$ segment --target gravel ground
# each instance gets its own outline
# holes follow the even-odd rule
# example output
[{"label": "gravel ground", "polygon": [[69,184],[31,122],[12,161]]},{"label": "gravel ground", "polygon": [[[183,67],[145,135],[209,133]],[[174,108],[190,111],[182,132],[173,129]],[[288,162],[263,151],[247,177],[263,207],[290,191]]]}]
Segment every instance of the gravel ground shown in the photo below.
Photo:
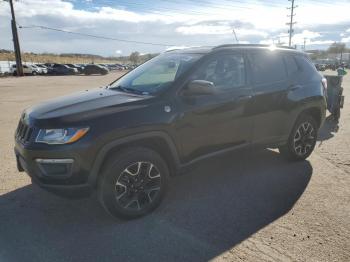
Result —
[{"label": "gravel ground", "polygon": [[117,77],[120,72],[105,76],[73,76],[9,78],[0,78],[0,261],[148,261],[205,261],[209,260],[226,261],[350,261],[350,76],[345,77],[343,84],[346,98],[339,126],[328,120],[320,131],[317,149],[307,161],[296,163],[289,163],[283,160],[276,151],[268,150],[253,152],[239,152],[200,163],[185,175],[173,178],[169,192],[163,204],[152,214],[143,218],[127,222],[113,219],[106,215],[93,196],[88,199],[73,201],[59,198],[32,185],[26,174],[17,172],[13,150],[13,137],[19,116],[24,108],[46,99],[107,84]]}]

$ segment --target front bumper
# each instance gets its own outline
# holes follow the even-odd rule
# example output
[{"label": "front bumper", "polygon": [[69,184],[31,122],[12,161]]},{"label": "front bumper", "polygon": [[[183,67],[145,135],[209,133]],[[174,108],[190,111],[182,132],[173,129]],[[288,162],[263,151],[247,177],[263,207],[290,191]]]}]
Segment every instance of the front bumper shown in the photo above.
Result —
[{"label": "front bumper", "polygon": [[[88,171],[83,168],[84,165],[78,155],[72,152],[58,151],[32,150],[27,149],[20,142],[16,142],[15,148],[15,152],[18,170],[21,172],[25,171],[31,178],[32,182],[49,191],[58,195],[69,198],[86,197],[90,195],[93,191],[94,187],[88,183]],[[62,160],[72,160],[70,161],[60,161]]]}]

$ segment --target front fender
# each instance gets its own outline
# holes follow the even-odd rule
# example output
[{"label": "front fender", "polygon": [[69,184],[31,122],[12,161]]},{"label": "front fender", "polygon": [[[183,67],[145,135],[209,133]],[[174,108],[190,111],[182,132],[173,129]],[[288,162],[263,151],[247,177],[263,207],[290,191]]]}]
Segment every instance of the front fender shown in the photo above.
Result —
[{"label": "front fender", "polygon": [[166,143],[168,147],[176,169],[180,169],[181,164],[177,149],[172,139],[166,132],[162,131],[150,131],[144,133],[136,134],[120,138],[106,144],[99,150],[96,157],[88,179],[88,183],[93,186],[96,186],[99,173],[102,167],[103,163],[109,152],[119,146],[134,142],[140,140],[150,138],[156,138],[163,139]]}]

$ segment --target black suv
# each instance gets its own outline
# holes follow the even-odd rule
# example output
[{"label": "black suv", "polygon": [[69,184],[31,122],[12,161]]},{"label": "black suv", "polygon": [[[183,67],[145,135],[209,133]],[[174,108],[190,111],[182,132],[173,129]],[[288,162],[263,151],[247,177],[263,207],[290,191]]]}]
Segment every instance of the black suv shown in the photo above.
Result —
[{"label": "black suv", "polygon": [[311,154],[316,143],[317,133],[325,118],[326,106],[324,80],[304,53],[292,49],[250,45],[225,45],[213,48],[200,48],[168,51],[150,60],[104,88],[81,92],[41,104],[25,110],[20,120],[15,136],[15,151],[19,171],[25,171],[43,188],[64,196],[87,195],[96,189],[101,203],[110,214],[126,218],[133,218],[146,214],[158,206],[165,192],[170,177],[189,165],[205,158],[252,145],[279,149],[281,154],[292,160],[303,160]]}]

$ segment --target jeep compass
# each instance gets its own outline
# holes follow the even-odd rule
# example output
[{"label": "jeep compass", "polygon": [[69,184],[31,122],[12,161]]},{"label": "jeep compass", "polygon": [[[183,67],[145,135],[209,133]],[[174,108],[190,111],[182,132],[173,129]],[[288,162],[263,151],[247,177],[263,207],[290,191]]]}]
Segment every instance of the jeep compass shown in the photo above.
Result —
[{"label": "jeep compass", "polygon": [[289,48],[254,45],[225,45],[212,48],[196,48],[168,51],[148,61],[105,87],[78,93],[49,101],[27,109],[22,113],[15,135],[15,153],[19,171],[25,171],[39,186],[57,194],[69,197],[90,195],[95,189],[102,205],[110,215],[126,218],[135,218],[149,213],[159,205],[166,191],[170,177],[191,164],[213,156],[248,146],[278,148],[282,155],[293,161],[304,160],[312,153],[317,139],[317,133],[325,118],[326,106],[325,93],[326,83],[308,58],[306,54]]}]

